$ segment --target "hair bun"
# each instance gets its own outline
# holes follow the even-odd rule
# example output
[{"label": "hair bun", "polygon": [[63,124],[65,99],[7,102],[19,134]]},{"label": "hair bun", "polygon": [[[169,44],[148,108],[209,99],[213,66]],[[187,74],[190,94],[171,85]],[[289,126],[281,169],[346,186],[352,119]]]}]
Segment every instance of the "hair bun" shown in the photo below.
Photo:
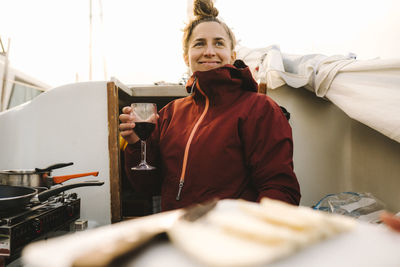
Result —
[{"label": "hair bun", "polygon": [[212,0],[195,0],[194,3],[194,8],[193,10],[195,17],[199,18],[210,17],[217,17],[219,13],[217,9],[215,8]]}]

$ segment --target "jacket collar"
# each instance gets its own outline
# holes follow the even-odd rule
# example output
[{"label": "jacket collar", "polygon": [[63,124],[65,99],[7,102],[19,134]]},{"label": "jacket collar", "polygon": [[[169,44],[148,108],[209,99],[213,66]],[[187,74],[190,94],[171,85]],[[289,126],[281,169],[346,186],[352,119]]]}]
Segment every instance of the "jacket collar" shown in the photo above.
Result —
[{"label": "jacket collar", "polygon": [[195,95],[198,89],[196,83],[197,82],[199,83],[200,87],[205,93],[208,96],[212,98],[216,95],[223,93],[223,91],[245,91],[258,92],[258,84],[254,79],[249,69],[242,60],[236,60],[233,65],[228,64],[218,68],[206,71],[197,71],[191,76],[186,85],[186,88],[189,94],[190,93],[194,92]]}]

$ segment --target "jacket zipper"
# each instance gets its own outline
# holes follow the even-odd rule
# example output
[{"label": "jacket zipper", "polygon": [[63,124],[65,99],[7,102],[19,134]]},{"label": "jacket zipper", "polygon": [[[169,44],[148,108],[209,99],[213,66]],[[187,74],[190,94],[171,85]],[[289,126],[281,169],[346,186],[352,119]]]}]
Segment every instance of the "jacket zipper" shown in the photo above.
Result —
[{"label": "jacket zipper", "polygon": [[183,160],[182,169],[179,183],[178,192],[176,198],[177,202],[178,201],[180,200],[180,196],[184,185],[185,174],[187,166],[187,161],[189,149],[193,138],[195,133],[196,132],[198,127],[203,120],[205,116],[208,111],[209,105],[209,100],[205,93],[202,91],[199,85],[198,81],[195,82],[195,83],[200,93],[204,96],[206,101],[205,103],[205,107],[200,117],[193,128],[189,136],[189,138],[186,144]]}]

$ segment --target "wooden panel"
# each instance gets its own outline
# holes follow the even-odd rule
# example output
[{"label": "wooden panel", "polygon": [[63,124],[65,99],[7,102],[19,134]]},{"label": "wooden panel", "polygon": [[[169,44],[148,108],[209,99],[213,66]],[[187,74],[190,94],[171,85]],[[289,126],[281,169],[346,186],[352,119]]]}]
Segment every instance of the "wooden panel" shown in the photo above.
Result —
[{"label": "wooden panel", "polygon": [[258,87],[258,92],[263,94],[267,94],[267,84],[263,83],[260,83]]},{"label": "wooden panel", "polygon": [[109,135],[108,137],[109,157],[110,175],[109,173],[110,180],[111,218],[111,222],[113,223],[121,221],[121,189],[120,166],[119,141],[118,120],[119,122],[118,93],[118,89],[114,82],[107,82],[107,93],[108,115],[108,131]]}]

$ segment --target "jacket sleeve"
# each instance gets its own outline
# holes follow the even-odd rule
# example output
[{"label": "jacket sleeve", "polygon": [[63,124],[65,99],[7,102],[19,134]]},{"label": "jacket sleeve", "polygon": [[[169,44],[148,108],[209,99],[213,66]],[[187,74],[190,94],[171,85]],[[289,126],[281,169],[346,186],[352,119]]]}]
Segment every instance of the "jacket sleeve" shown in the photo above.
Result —
[{"label": "jacket sleeve", "polygon": [[251,114],[244,120],[242,134],[246,164],[250,168],[252,186],[257,190],[259,202],[264,196],[293,204],[298,205],[301,197],[299,184],[296,176],[294,172],[293,161],[293,149],[292,130],[280,107],[271,99],[266,96],[265,101],[259,101],[253,106]]},{"label": "jacket sleeve", "polygon": [[141,150],[141,142],[139,141],[134,144],[128,144],[124,151],[124,169],[127,177],[134,190],[142,196],[149,197],[160,194],[161,182],[160,175],[159,152],[157,139],[158,133],[158,126],[151,136],[147,141],[146,150],[147,150],[146,157],[146,161],[151,165],[156,167],[156,170],[146,171],[135,171],[130,169],[139,164],[140,160]]}]

